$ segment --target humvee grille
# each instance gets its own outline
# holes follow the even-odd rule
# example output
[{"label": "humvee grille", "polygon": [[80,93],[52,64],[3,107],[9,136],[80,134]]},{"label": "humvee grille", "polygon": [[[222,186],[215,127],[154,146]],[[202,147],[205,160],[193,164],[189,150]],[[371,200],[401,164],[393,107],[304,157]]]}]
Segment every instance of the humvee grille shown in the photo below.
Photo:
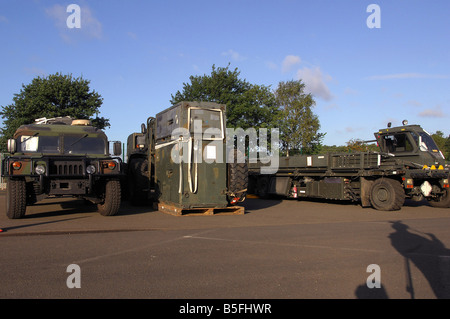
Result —
[{"label": "humvee grille", "polygon": [[54,175],[71,176],[75,175],[78,176],[83,175],[84,171],[84,163],[81,161],[54,161],[50,166],[50,175]]}]

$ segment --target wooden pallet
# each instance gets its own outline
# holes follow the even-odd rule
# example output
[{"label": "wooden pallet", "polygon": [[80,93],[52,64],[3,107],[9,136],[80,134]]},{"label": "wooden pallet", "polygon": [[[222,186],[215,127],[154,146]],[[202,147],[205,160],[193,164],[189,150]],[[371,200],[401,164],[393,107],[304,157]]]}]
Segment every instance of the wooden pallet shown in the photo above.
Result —
[{"label": "wooden pallet", "polygon": [[164,203],[155,203],[155,209],[162,212],[170,214],[176,216],[182,216],[191,215],[201,216],[224,215],[244,215],[245,211],[244,207],[240,206],[233,206],[222,208],[206,207],[208,208],[184,208],[170,204]]}]

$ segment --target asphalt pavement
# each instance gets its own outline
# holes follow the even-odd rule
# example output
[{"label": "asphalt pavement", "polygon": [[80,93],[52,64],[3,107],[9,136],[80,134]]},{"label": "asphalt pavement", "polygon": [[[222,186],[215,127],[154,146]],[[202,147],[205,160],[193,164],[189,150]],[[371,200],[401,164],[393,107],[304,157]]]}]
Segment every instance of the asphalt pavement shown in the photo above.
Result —
[{"label": "asphalt pavement", "polygon": [[[362,207],[355,203],[248,198],[242,205],[246,208],[244,215],[176,216],[153,210],[150,206],[134,207],[123,201],[119,215],[107,217],[98,214],[94,207],[80,200],[68,199],[48,199],[27,208],[27,214],[22,220],[9,220],[4,212],[0,211],[0,244],[1,250],[0,299],[42,298],[175,299],[355,299],[360,298],[433,299],[450,297],[450,210],[429,207],[426,202],[407,202],[400,212],[384,212]],[[4,211],[5,195],[0,192],[0,207]]]}]

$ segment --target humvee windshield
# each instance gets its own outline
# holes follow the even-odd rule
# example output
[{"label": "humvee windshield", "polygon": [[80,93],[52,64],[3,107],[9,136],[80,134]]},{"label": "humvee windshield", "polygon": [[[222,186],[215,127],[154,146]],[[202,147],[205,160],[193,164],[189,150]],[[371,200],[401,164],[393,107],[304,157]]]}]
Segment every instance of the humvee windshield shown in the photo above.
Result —
[{"label": "humvee windshield", "polygon": [[19,148],[22,152],[26,153],[30,152],[49,153],[59,153],[60,149],[59,136],[40,136],[34,135],[36,136],[21,136],[17,139],[19,139]]},{"label": "humvee windshield", "polygon": [[62,150],[61,139],[59,136],[43,136],[37,134],[34,136],[27,136],[23,135],[18,138],[20,152],[28,153],[31,152],[57,154],[63,153],[64,154],[106,154],[106,144],[105,140],[99,137],[89,137],[86,135],[78,135],[62,136],[62,142],[64,146],[64,150]]},{"label": "humvee windshield", "polygon": [[85,135],[67,136],[63,136],[64,146],[64,154],[105,154],[106,148],[105,140],[101,138],[95,137],[90,137],[89,138],[87,134]]}]

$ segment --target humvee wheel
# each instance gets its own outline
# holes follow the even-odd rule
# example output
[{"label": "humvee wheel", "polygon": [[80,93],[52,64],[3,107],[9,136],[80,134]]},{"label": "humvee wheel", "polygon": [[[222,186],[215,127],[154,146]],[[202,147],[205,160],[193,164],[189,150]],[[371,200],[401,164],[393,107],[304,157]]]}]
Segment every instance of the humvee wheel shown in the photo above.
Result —
[{"label": "humvee wheel", "polygon": [[121,187],[120,182],[115,180],[110,180],[112,181],[107,181],[105,186],[104,201],[102,204],[98,204],[98,210],[101,215],[106,216],[111,216],[116,215],[119,210],[121,202]]},{"label": "humvee wheel", "polygon": [[19,219],[25,216],[26,209],[26,201],[27,197],[26,192],[26,184],[25,180],[18,180],[8,179],[7,183],[6,208],[6,213],[8,218],[13,219]]},{"label": "humvee wheel", "polygon": [[405,196],[403,188],[400,182],[393,179],[387,178],[380,178],[375,180],[372,186],[370,194],[370,200],[373,207],[378,210],[389,211],[399,210],[403,205],[405,200]]},{"label": "humvee wheel", "polygon": [[444,189],[444,194],[437,199],[436,200],[434,199],[429,200],[429,204],[433,207],[440,208],[446,208],[450,207],[450,192],[448,188],[446,189]]}]

